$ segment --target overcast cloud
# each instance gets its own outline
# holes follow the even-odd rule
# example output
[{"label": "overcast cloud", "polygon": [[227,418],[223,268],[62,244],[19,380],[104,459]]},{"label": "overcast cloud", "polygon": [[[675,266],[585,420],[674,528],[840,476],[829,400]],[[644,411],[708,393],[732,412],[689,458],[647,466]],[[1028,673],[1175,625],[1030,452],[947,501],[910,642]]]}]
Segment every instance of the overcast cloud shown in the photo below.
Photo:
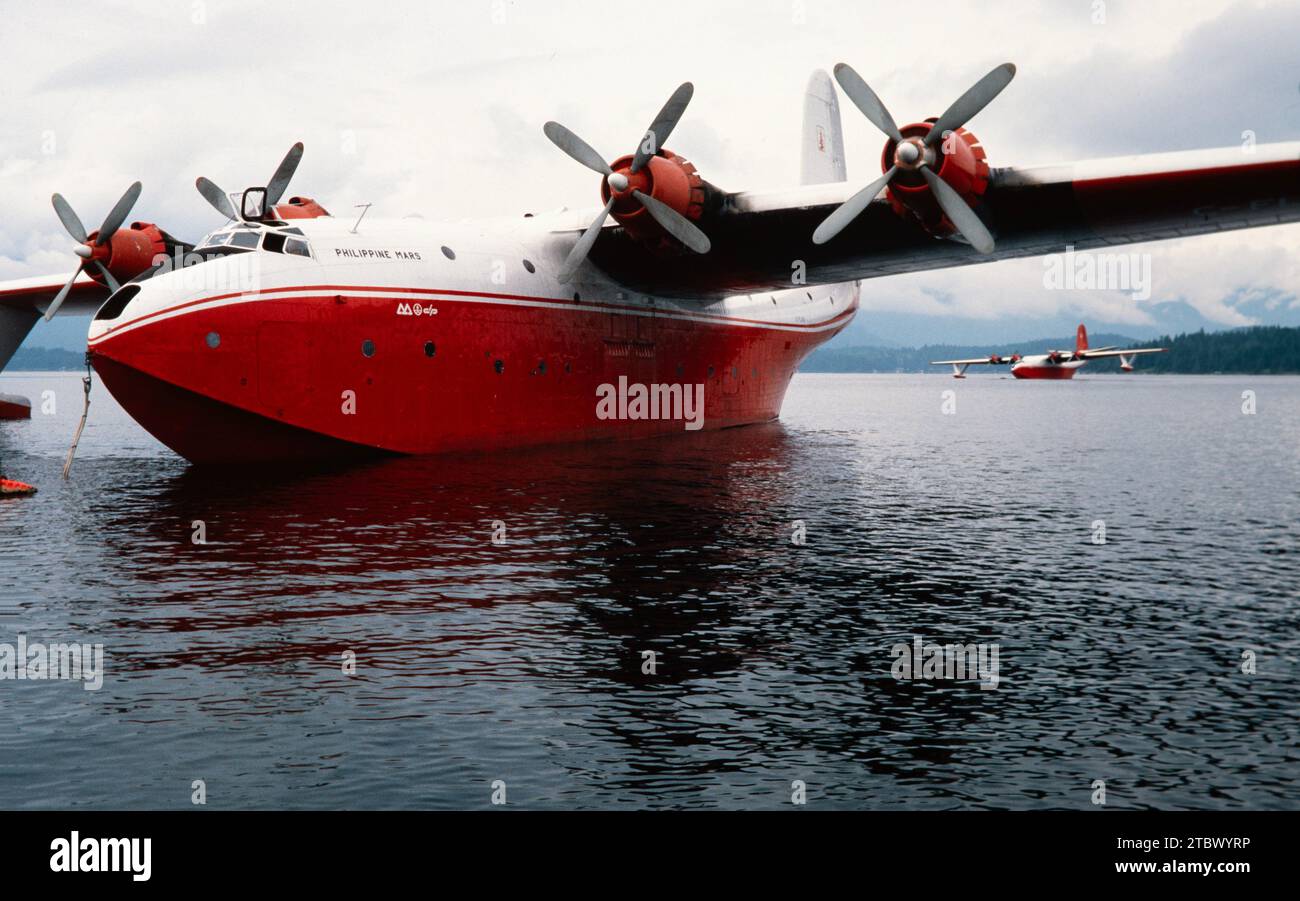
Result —
[{"label": "overcast cloud", "polygon": [[[71,246],[48,204],[51,192],[62,191],[88,224],[97,223],[128,183],[141,178],[146,190],[134,214],[191,241],[218,223],[192,186],[200,173],[231,189],[264,182],[293,140],[306,141],[306,157],[293,186],[341,216],[370,201],[375,214],[460,218],[593,205],[597,182],[546,142],[540,127],[549,117],[563,121],[611,158],[627,151],[676,83],[693,80],[697,97],[671,145],[694,161],[709,180],[729,190],[789,186],[797,180],[801,94],[810,70],[847,60],[866,76],[900,120],[935,115],[988,68],[1007,59],[1018,63],[1017,81],[972,124],[996,165],[1024,165],[1139,152],[1236,145],[1248,129],[1262,142],[1300,139],[1300,6],[1293,2],[1108,0],[1101,25],[1094,1],[929,3],[912,13],[894,3],[769,0],[723,3],[665,1],[635,9],[574,0],[346,3],[156,2],[109,0],[80,8],[61,3],[19,4],[7,0],[0,53],[0,279],[69,271]],[[1029,260],[866,283],[864,309],[935,314],[937,340],[946,318],[1047,320],[1062,312],[1109,323],[1152,324],[1158,305],[1181,301],[1218,326],[1287,319],[1297,308],[1299,228],[1289,226],[1151,246],[1154,294],[1142,303],[1120,294],[1044,291],[1041,262]],[[876,173],[882,138],[846,103],[845,118],[850,180],[864,183]]]}]

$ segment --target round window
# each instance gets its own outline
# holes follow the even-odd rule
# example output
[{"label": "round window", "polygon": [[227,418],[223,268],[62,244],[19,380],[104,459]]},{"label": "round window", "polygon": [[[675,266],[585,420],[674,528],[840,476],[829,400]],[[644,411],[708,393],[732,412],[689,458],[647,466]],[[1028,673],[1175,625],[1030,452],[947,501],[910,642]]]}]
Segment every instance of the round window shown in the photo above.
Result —
[{"label": "round window", "polygon": [[208,347],[214,349],[219,348],[221,341],[220,335],[214,331],[207,334],[205,340]]},{"label": "round window", "polygon": [[365,357],[373,357],[375,353],[375,345],[373,341],[369,339],[365,339],[362,344],[362,352]]}]

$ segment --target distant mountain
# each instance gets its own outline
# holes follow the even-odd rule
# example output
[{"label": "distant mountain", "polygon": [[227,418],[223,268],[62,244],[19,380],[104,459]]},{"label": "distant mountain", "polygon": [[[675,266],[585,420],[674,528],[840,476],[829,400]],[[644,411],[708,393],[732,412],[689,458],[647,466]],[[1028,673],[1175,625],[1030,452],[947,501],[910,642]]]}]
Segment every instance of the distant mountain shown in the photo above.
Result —
[{"label": "distant mountain", "polygon": [[[802,371],[817,372],[933,372],[939,370],[930,364],[931,360],[986,357],[994,353],[1009,355],[1013,353],[1027,354],[1042,353],[1052,350],[1072,350],[1075,346],[1075,338],[1072,334],[1064,338],[1037,339],[998,346],[941,344],[927,345],[917,348],[885,347],[824,347],[814,352],[800,367]],[[1089,336],[1090,345],[1096,347],[1108,346],[1127,347],[1136,346],[1143,342],[1125,335],[1103,333]]]},{"label": "distant mountain", "polygon": [[[1300,374],[1300,327],[1256,326],[1228,331],[1209,333],[1202,331],[1171,337],[1167,336],[1141,340],[1117,334],[1090,334],[1089,342],[1092,347],[1113,346],[1123,348],[1146,346],[1169,347],[1169,353],[1143,356],[1137,366],[1136,372],[1202,374]],[[800,368],[805,372],[939,372],[940,368],[928,365],[930,360],[983,357],[995,353],[1042,353],[1052,349],[1068,350],[1075,346],[1072,336],[1068,338],[1039,339],[1010,346],[968,345],[929,345],[917,348],[851,347],[824,347],[813,353]],[[1092,371],[1107,371],[1120,365],[1115,360],[1093,362]]]},{"label": "distant mountain", "polygon": [[85,369],[85,351],[75,352],[59,348],[33,347],[20,347],[5,368],[8,371],[73,371]]},{"label": "distant mountain", "polygon": [[[893,311],[875,311],[867,304],[844,331],[829,343],[828,347],[919,347],[939,339],[954,345],[1013,346],[1035,336],[1046,334],[1071,334],[1080,321],[1086,322],[1090,331],[1120,333],[1145,341],[1164,335],[1189,334],[1200,330],[1217,331],[1224,329],[1225,325],[1209,320],[1184,300],[1148,303],[1141,308],[1151,324],[1143,325],[1109,320],[1102,314],[1074,309],[1041,316],[998,315],[994,318],[979,318]],[[1224,297],[1225,304],[1252,322],[1271,325],[1300,326],[1300,304],[1287,291],[1242,291]]]}]

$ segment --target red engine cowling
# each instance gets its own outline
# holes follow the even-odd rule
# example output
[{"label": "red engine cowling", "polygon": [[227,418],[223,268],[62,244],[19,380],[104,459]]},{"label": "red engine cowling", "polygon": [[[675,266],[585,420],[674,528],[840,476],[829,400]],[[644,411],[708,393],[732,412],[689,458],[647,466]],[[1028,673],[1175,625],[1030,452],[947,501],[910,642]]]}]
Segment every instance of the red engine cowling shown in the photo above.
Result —
[{"label": "red engine cowling", "polygon": [[611,188],[608,177],[602,183],[602,200],[607,203],[613,197],[615,201],[611,213],[628,233],[656,250],[677,251],[682,246],[671,238],[633,195],[633,191],[638,191],[664,203],[689,220],[698,221],[705,209],[706,192],[705,183],[692,163],[668,150],[660,150],[659,154],[653,157],[635,174],[631,173],[632,155],[623,156],[611,164],[611,170],[627,177],[626,187],[616,191]]},{"label": "red engine cowling", "polygon": [[274,209],[276,217],[285,221],[295,219],[314,218],[331,215],[313,199],[299,196],[293,196],[287,202],[276,205]]},{"label": "red engine cowling", "polygon": [[[958,231],[943,212],[919,168],[920,163],[909,165],[902,163],[897,156],[898,142],[891,139],[886,144],[882,157],[882,171],[887,171],[892,166],[899,165],[899,171],[889,185],[887,195],[892,207],[899,216],[914,218],[930,234],[943,239]],[[983,146],[975,136],[964,128],[959,128],[947,136],[931,150],[935,157],[929,164],[931,169],[954,189],[969,206],[976,207],[988,188],[990,172]],[[936,119],[932,118],[922,123],[911,124],[899,130],[905,141],[914,141],[927,135]]]},{"label": "red engine cowling", "polygon": [[[106,267],[117,281],[123,284],[153,267],[159,255],[166,256],[170,251],[169,240],[163,231],[154,224],[145,222],[135,222],[126,228],[119,228],[109,241],[101,246],[97,245],[98,230],[89,234],[86,243],[91,249],[91,259],[96,259]],[[105,279],[97,267],[90,266],[85,269],[87,275],[101,284],[105,284]]]}]

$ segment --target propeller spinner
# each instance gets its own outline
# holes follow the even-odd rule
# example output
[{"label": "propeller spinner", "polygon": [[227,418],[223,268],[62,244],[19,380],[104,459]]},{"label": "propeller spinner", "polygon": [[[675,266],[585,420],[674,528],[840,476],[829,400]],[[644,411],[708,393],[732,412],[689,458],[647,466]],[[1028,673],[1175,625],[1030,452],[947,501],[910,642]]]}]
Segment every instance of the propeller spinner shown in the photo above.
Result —
[{"label": "propeller spinner", "polygon": [[117,291],[120,285],[105,263],[111,258],[111,240],[128,217],[142,190],[142,184],[137,181],[130,186],[110,211],[96,232],[88,234],[81,220],[63,196],[57,193],[52,195],[52,203],[56,213],[69,234],[79,244],[73,249],[79,260],[77,269],[55,297],[44,315],[45,321],[50,321],[64,302],[79,275],[93,265],[98,271],[111,291]]},{"label": "propeller spinner", "polygon": [[557,122],[549,121],[544,126],[545,135],[564,153],[582,165],[604,177],[609,196],[607,203],[576,243],[557,276],[562,283],[570,281],[587,257],[604,223],[618,202],[629,197],[635,199],[662,228],[692,251],[703,254],[710,250],[711,244],[707,236],[692,222],[671,206],[642,191],[637,185],[645,182],[637,176],[656,155],[680,120],[693,96],[693,85],[688,82],[678,87],[650,126],[630,162],[616,170],[593,148],[570,130]]},{"label": "propeller spinner", "polygon": [[994,241],[987,228],[958,192],[935,172],[935,166],[941,159],[937,147],[947,133],[957,131],[982,110],[1009,84],[1016,72],[1015,66],[1009,62],[993,69],[960,97],[943,113],[924,136],[904,136],[887,109],[867,83],[846,63],[835,66],[835,76],[844,91],[869,121],[890,139],[894,146],[892,165],[881,177],[848,200],[828,216],[814,232],[813,242],[820,245],[829,242],[863,212],[879,194],[901,171],[920,172],[944,214],[960,234],[979,252],[989,254],[994,248]]}]

